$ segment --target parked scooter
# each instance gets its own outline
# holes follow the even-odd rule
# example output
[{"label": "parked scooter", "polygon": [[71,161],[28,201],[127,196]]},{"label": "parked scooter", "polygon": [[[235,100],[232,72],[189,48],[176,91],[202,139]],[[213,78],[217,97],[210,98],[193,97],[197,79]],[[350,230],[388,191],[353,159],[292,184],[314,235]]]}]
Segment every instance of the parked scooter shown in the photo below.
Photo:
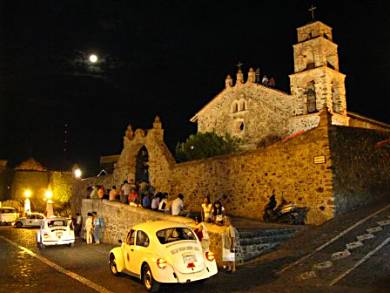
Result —
[{"label": "parked scooter", "polygon": [[277,201],[276,203],[275,194],[271,194],[270,200],[265,209],[263,218],[264,222],[269,222],[278,223],[300,225],[304,225],[305,221],[308,210],[308,208],[304,207],[297,207],[294,203],[288,202],[283,198],[280,204],[276,207]]}]

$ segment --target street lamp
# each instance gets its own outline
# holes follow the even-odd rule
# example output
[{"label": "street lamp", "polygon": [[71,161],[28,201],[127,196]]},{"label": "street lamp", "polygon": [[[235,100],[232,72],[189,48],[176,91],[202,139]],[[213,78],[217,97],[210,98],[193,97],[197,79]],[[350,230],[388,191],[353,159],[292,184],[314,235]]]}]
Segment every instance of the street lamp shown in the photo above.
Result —
[{"label": "street lamp", "polygon": [[54,215],[53,208],[53,203],[52,198],[53,194],[50,188],[45,191],[45,198],[47,203],[46,205],[46,209],[47,217],[50,217]]},{"label": "street lamp", "polygon": [[31,213],[31,205],[30,198],[32,194],[31,190],[30,189],[26,189],[24,192],[24,198],[25,196],[24,205],[24,212],[27,214]]},{"label": "street lamp", "polygon": [[73,173],[75,178],[80,179],[82,175],[82,172],[80,168],[75,168],[77,169],[74,169]]}]

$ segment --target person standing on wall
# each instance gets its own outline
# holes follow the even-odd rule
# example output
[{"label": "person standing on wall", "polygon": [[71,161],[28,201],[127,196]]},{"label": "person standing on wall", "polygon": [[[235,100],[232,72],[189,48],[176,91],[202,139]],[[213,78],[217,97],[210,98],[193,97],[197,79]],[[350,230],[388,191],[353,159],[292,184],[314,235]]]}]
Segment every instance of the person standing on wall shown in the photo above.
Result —
[{"label": "person standing on wall", "polygon": [[121,187],[120,198],[122,203],[127,204],[128,202],[128,197],[130,193],[131,187],[131,186],[126,179]]}]

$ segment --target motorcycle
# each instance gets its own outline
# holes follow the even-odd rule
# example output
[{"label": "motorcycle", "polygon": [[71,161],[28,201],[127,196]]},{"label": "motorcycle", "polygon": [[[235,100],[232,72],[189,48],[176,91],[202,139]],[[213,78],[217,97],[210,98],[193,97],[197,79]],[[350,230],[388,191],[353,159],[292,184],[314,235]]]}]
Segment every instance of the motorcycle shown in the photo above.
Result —
[{"label": "motorcycle", "polygon": [[283,198],[282,201],[277,207],[274,193],[270,198],[270,200],[265,209],[263,218],[264,222],[268,222],[285,224],[302,225],[305,223],[306,216],[308,211],[308,207],[297,207],[295,203],[288,202]]}]

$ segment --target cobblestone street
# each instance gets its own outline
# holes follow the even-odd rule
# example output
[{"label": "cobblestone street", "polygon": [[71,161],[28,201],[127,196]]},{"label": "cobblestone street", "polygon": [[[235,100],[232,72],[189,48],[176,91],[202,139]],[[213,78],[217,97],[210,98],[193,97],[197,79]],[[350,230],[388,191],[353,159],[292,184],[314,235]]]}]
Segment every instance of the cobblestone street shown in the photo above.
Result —
[{"label": "cobblestone street", "polygon": [[[222,272],[204,284],[169,285],[163,287],[161,291],[172,292],[388,292],[390,288],[390,266],[388,260],[390,256],[390,204],[381,203],[338,218],[320,227],[311,227],[286,243],[276,251],[265,255],[256,260],[239,267],[237,273],[233,274]],[[141,292],[145,289],[137,279],[128,276],[114,277],[109,271],[107,259],[108,252],[113,246],[103,244],[87,246],[84,242],[78,241],[74,247],[54,247],[40,250],[35,246],[35,229],[18,229],[11,227],[0,227],[0,260],[2,267],[0,274],[0,292]]]}]

